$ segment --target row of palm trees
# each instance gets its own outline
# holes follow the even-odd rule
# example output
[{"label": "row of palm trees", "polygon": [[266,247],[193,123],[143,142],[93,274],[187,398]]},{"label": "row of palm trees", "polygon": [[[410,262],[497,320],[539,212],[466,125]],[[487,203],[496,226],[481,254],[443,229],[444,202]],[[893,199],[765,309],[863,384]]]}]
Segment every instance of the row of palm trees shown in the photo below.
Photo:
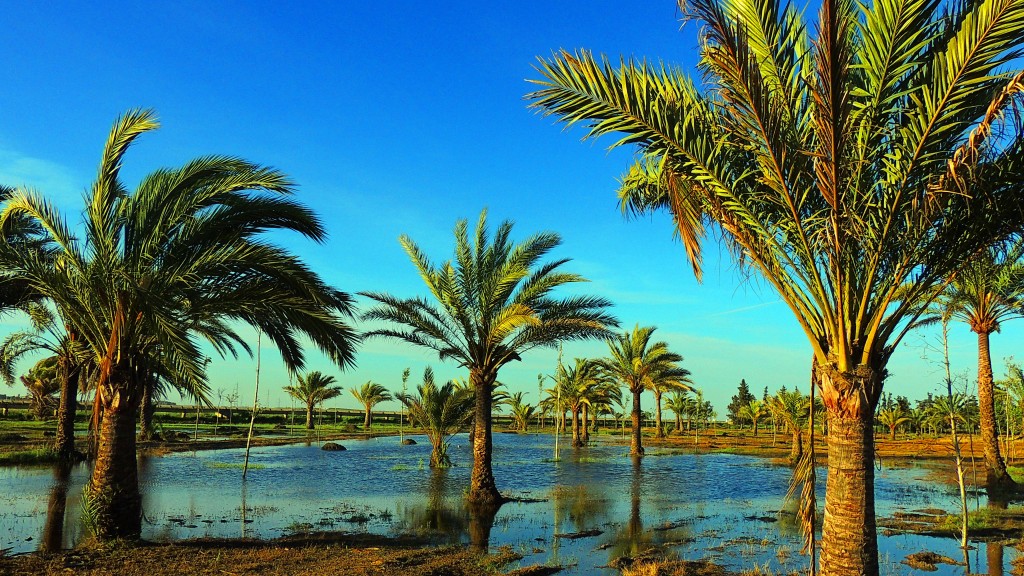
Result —
[{"label": "row of palm trees", "polygon": [[[589,138],[615,134],[614,146],[635,146],[637,156],[620,181],[619,197],[626,212],[668,211],[698,279],[702,269],[702,244],[708,233],[724,242],[739,264],[764,279],[790,308],[813,353],[812,378],[829,416],[829,457],[820,565],[823,576],[879,574],[874,502],[873,421],[892,353],[952,281],[970,273],[965,265],[1024,229],[1024,205],[1020,202],[1024,170],[1024,129],[1015,119],[1024,99],[1024,74],[1015,60],[1024,37],[1024,0],[981,0],[969,3],[943,3],[938,0],[822,0],[814,24],[806,22],[802,6],[776,0],[678,2],[683,19],[697,21],[700,32],[699,82],[671,65],[627,58],[612,60],[583,51],[560,52],[538,62],[532,106],[569,124],[583,125]],[[972,327],[979,334],[980,399],[986,450],[996,444],[988,407],[987,337],[998,324],[983,321]],[[990,469],[1001,468],[997,452],[986,456]]]}]

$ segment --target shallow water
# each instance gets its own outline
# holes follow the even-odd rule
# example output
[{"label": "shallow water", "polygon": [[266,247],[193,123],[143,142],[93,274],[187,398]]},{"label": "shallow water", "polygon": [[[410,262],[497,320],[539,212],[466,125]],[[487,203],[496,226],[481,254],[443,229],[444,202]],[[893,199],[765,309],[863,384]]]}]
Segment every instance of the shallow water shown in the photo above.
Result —
[{"label": "shallow water", "polygon": [[[425,438],[415,437],[419,445],[401,446],[396,438],[345,441],[346,452],[323,452],[316,444],[257,448],[251,452],[248,482],[241,482],[242,449],[182,453],[139,459],[145,513],[143,537],[164,540],[198,537],[272,537],[318,530],[366,531],[380,534],[417,533],[442,542],[463,542],[481,546],[510,545],[525,556],[522,564],[555,563],[575,565],[569,574],[598,574],[613,558],[667,542],[682,559],[708,559],[732,569],[749,569],[757,565],[775,571],[800,569],[808,560],[799,554],[799,532],[791,515],[776,516],[788,487],[790,470],[761,458],[724,454],[700,454],[654,449],[637,465],[627,455],[627,446],[603,444],[580,450],[562,449],[560,461],[553,462],[551,436],[495,434],[494,473],[503,494],[546,501],[504,505],[493,520],[471,516],[463,504],[463,492],[468,483],[471,459],[466,435],[457,436],[449,452],[457,466],[448,470],[429,470],[429,446]],[[82,537],[80,498],[89,470],[79,465],[66,480],[47,467],[0,468],[0,539],[0,547],[23,553],[43,547],[72,546]],[[876,469],[876,505],[878,517],[925,508],[957,509],[955,491],[923,479],[932,471],[924,467]],[[956,540],[913,535],[879,536],[883,574],[906,574],[913,570],[898,563],[909,553],[927,550],[962,559]],[[972,572],[986,572],[986,557],[1007,567],[1018,550],[982,544],[971,556]],[[596,530],[601,534],[572,540],[555,535]],[[938,574],[963,574],[965,569],[940,564]],[[823,505],[824,472],[819,471],[819,508]],[[63,530],[54,512],[66,506]]]}]

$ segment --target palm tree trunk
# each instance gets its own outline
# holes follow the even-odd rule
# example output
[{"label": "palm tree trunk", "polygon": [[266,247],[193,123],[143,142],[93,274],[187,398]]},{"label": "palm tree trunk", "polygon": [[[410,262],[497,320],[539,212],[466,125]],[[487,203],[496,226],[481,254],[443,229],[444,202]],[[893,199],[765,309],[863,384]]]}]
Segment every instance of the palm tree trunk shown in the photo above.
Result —
[{"label": "palm tree trunk", "polygon": [[153,392],[152,387],[148,381],[144,385],[141,406],[139,429],[139,439],[145,441],[153,439],[153,429],[152,422],[155,411],[155,407],[153,399]]},{"label": "palm tree trunk", "polygon": [[371,409],[368,405],[365,410],[364,423],[363,427],[365,431],[369,431],[371,427]]},{"label": "palm tree trunk", "polygon": [[834,409],[830,419],[829,450],[825,509],[821,547],[821,576],[851,576],[856,575],[877,576],[879,572],[874,500],[874,488],[872,408],[863,406],[860,414],[850,417]]},{"label": "palm tree trunk", "polygon": [[890,426],[890,440],[896,440],[896,426],[892,426],[891,428]]},{"label": "palm tree trunk", "polygon": [[70,478],[71,466],[70,462],[60,462],[54,468],[54,483],[51,490],[47,508],[47,512],[39,552],[48,553],[60,552],[63,548],[64,521],[65,521],[68,486]]},{"label": "palm tree trunk", "polygon": [[139,407],[139,401],[133,402],[125,398],[125,392],[113,392],[114,399],[104,398],[96,457],[87,492],[96,537],[100,542],[119,538],[136,539],[140,536],[142,512],[138,481],[138,472],[136,454],[136,417]]},{"label": "palm tree trunk", "polygon": [[572,416],[572,447],[579,448],[583,446],[583,444],[580,429],[580,410],[578,407],[571,410]]},{"label": "palm tree trunk", "polygon": [[645,453],[642,444],[642,431],[641,394],[643,390],[642,385],[632,388],[633,397],[632,414],[632,427],[633,425],[630,453],[633,456],[641,456]]},{"label": "palm tree trunk", "polygon": [[661,400],[662,393],[656,390],[654,393],[656,404],[655,419],[656,417],[656,438],[664,438],[664,433],[662,421]]},{"label": "palm tree trunk", "polygon": [[803,453],[802,438],[802,430],[794,425],[792,428],[792,439],[791,450],[789,458],[790,463],[797,464],[801,458]]},{"label": "palm tree trunk", "polygon": [[588,424],[590,420],[589,409],[589,404],[583,404],[582,419],[581,423],[582,427],[581,436],[581,440],[585,446],[589,442],[589,429]]},{"label": "palm tree trunk", "polygon": [[757,438],[758,432],[758,421],[759,420],[756,419],[752,420],[752,424],[753,436]]},{"label": "palm tree trunk", "polygon": [[475,406],[474,417],[476,430],[473,443],[473,455],[474,459],[468,499],[472,504],[498,506],[505,500],[497,490],[492,471],[492,420],[491,415],[493,387],[497,375],[483,372],[478,369],[471,369],[470,377],[475,393]]},{"label": "palm tree trunk", "polygon": [[978,337],[978,394],[980,418],[981,437],[985,458],[987,471],[986,476],[986,490],[1004,493],[1016,489],[1016,484],[1007,473],[1005,463],[1000,453],[998,434],[996,427],[993,388],[993,375],[989,345],[989,331],[977,331]]},{"label": "palm tree trunk", "polygon": [[306,408],[306,423],[305,425],[307,430],[314,430],[314,407],[312,404],[308,404]]},{"label": "palm tree trunk", "polygon": [[69,359],[61,357],[61,381],[60,400],[58,410],[58,424],[54,448],[62,462],[69,462],[75,458],[74,430],[74,422],[77,410],[77,397],[80,368]]}]

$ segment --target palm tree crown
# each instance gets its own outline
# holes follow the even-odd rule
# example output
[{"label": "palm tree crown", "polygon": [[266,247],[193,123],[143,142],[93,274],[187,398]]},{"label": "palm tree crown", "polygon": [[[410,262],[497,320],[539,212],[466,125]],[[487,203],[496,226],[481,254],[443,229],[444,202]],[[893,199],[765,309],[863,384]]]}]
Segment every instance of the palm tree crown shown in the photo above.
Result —
[{"label": "palm tree crown", "polygon": [[392,394],[382,385],[368,381],[358,388],[351,388],[350,392],[357,401],[364,406],[365,412],[364,429],[369,430],[372,424],[371,417],[371,412],[374,406],[382,402],[393,400]]}]

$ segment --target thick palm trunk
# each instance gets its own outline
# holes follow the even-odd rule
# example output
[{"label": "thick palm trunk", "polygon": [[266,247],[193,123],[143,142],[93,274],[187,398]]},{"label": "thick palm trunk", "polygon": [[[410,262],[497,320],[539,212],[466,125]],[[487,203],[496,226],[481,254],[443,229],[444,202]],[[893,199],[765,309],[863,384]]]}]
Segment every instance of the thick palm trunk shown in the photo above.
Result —
[{"label": "thick palm trunk", "polygon": [[753,436],[757,438],[758,432],[758,423],[757,419],[752,421],[752,426]]},{"label": "thick palm trunk", "polygon": [[896,440],[896,427],[894,427],[896,426],[890,427],[890,440]]},{"label": "thick palm trunk", "polygon": [[641,456],[645,453],[642,444],[642,422],[641,399],[642,387],[637,387],[631,390],[633,394],[632,417],[632,437],[631,442],[630,455],[635,456]]},{"label": "thick palm trunk", "polygon": [[371,421],[371,410],[368,406],[365,411],[364,421],[364,425],[363,427],[365,431],[369,431],[371,427],[372,422]]},{"label": "thick palm trunk", "polygon": [[[862,407],[861,413],[852,415],[833,412],[830,421],[829,450],[825,508],[821,547],[821,576],[877,576],[879,572],[874,500],[874,488],[872,408]],[[848,402],[860,402],[858,397]]]},{"label": "thick palm trunk", "polygon": [[144,386],[140,412],[139,433],[139,439],[145,441],[152,440],[154,431],[152,424],[155,408],[152,388],[148,383]]},{"label": "thick palm trunk", "polygon": [[583,443],[580,428],[580,412],[579,407],[575,409],[571,410],[572,416],[572,447],[579,448],[583,446]]},{"label": "thick palm trunk", "polygon": [[582,411],[581,425],[582,429],[581,434],[581,439],[584,445],[589,444],[589,427],[588,425],[590,416],[589,411],[589,406],[584,403]]},{"label": "thick palm trunk", "polygon": [[656,429],[656,438],[664,438],[664,433],[662,421],[661,400],[662,393],[655,390],[654,394],[656,403],[655,419]]},{"label": "thick palm trunk", "polygon": [[676,412],[675,419],[675,430],[678,436],[682,434],[682,418],[680,414]]},{"label": "thick palm trunk", "polygon": [[54,448],[60,461],[69,462],[75,458],[74,429],[74,422],[77,410],[77,396],[80,368],[76,365],[71,364],[69,360],[61,358],[61,383],[60,398],[58,410],[58,424]]},{"label": "thick palm trunk", "polygon": [[989,331],[978,331],[978,394],[980,418],[981,437],[986,463],[986,487],[989,491],[1002,492],[1013,491],[1016,487],[1016,483],[1011,479],[1006,470],[1006,466],[1000,452],[998,433],[996,426],[993,389],[993,375],[989,345]]},{"label": "thick palm trunk", "polygon": [[307,430],[314,430],[314,407],[311,405],[307,405],[306,410],[306,423],[305,425]]},{"label": "thick palm trunk", "polygon": [[96,538],[101,541],[121,538],[136,539],[140,536],[142,512],[138,480],[138,472],[136,454],[136,419],[139,403],[125,400],[115,391],[113,400],[105,403],[101,419],[98,447],[92,475],[87,488],[88,501]]},{"label": "thick palm trunk", "polygon": [[499,505],[505,500],[497,490],[492,471],[492,422],[491,413],[493,388],[496,375],[473,369],[470,376],[475,393],[475,407],[474,416],[476,431],[473,441],[473,455],[474,459],[468,500],[475,505]]}]

